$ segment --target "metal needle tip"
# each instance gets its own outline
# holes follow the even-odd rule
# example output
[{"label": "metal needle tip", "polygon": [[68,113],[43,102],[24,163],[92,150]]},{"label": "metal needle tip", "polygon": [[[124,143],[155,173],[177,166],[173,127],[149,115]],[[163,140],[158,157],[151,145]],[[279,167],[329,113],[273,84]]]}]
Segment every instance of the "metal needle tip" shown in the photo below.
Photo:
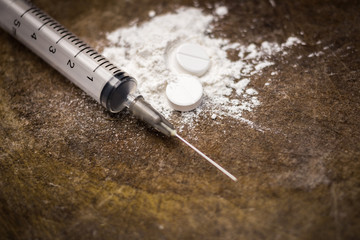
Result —
[{"label": "metal needle tip", "polygon": [[179,138],[179,139],[191,148],[208,161],[212,164],[222,172],[234,181],[237,181],[237,178],[235,177],[222,167],[218,164],[203,153],[195,147],[180,136],[176,133],[173,135]]}]

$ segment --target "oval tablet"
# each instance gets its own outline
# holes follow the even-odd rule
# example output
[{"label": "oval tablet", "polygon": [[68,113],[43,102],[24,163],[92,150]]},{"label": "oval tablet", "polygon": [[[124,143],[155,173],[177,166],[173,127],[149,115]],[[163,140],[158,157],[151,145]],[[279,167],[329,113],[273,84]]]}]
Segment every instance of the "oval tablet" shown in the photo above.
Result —
[{"label": "oval tablet", "polygon": [[189,43],[185,43],[177,48],[175,56],[177,64],[186,72],[197,76],[201,76],[209,69],[210,65],[210,60],[208,55],[203,47],[197,44]]},{"label": "oval tablet", "polygon": [[189,111],[194,109],[201,104],[202,97],[203,93],[203,89],[201,84],[199,80],[194,77],[186,75],[180,75],[177,81],[171,82],[167,85],[166,91],[166,95],[170,106],[175,110],[182,111]]}]

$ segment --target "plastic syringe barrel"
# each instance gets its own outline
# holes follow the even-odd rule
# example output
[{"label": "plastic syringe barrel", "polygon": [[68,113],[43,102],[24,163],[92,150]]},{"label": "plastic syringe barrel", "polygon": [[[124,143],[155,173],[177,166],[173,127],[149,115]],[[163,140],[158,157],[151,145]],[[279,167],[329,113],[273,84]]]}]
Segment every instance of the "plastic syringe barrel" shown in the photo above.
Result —
[{"label": "plastic syringe barrel", "polygon": [[[9,33],[80,88],[111,112],[118,112],[128,106],[133,114],[166,135],[173,135],[173,127],[161,114],[154,109],[139,96],[136,91],[136,80],[118,68],[113,64],[82,41],[56,21],[28,1],[22,0],[0,0],[0,26]],[[148,116],[159,116],[154,118]]]}]

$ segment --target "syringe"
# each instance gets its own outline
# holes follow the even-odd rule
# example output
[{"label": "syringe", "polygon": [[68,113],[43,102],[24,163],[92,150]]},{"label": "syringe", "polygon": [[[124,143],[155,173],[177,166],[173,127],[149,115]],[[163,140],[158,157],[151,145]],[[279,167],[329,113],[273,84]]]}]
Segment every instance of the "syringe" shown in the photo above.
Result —
[{"label": "syringe", "polygon": [[138,92],[136,88],[136,80],[118,68],[97,52],[66,29],[60,24],[41,10],[25,0],[0,0],[0,23],[1,27],[30,49],[89,95],[99,102],[109,111],[115,113],[119,112],[125,108],[129,109],[131,113],[141,120],[146,122],[160,132],[168,136],[175,136],[185,143],[234,181],[236,181],[235,177],[192,145],[178,135],[173,125],[168,121],[148,103],[144,99]]}]

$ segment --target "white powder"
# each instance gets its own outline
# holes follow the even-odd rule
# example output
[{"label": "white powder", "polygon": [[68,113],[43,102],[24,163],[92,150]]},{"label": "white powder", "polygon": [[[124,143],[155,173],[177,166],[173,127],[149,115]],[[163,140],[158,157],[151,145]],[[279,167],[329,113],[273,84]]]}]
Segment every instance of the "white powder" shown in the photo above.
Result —
[{"label": "white powder", "polygon": [[285,43],[281,45],[284,47],[290,47],[294,45],[299,44],[305,45],[306,44],[299,39],[295,37],[289,37]]},{"label": "white powder", "polygon": [[269,0],[269,2],[271,5],[271,6],[275,8],[276,6],[276,4],[274,0]]},{"label": "white powder", "polygon": [[263,62],[261,62],[255,66],[255,70],[259,71],[260,70],[266,67],[270,66],[274,64],[273,62],[265,61]]},{"label": "white powder", "polygon": [[[283,44],[273,43],[265,41],[259,46],[252,44],[247,46],[239,43],[230,43],[227,39],[211,38],[205,33],[211,32],[212,27],[211,23],[216,20],[216,16],[203,14],[199,8],[180,8],[176,13],[154,16],[151,20],[140,25],[118,29],[106,35],[111,45],[105,48],[103,54],[137,79],[139,89],[145,99],[168,118],[174,117],[173,110],[169,107],[164,93],[168,83],[177,79],[180,75],[169,66],[171,57],[174,49],[181,44],[186,42],[200,44],[206,49],[211,61],[211,67],[206,74],[198,78],[203,85],[204,97],[202,105],[194,111],[181,113],[181,118],[171,119],[179,125],[190,125],[197,120],[198,116],[202,114],[217,120],[226,117],[237,119],[252,125],[250,121],[242,118],[243,111],[251,111],[260,104],[256,89],[249,90],[247,94],[243,94],[251,80],[251,75],[260,74],[263,69],[274,64],[268,57],[279,53],[283,53],[285,49],[297,44],[304,44],[299,38],[291,37]],[[227,57],[227,50],[238,51],[239,61],[230,61]],[[218,7],[215,14],[222,15],[227,14],[227,7]]]},{"label": "white powder", "polygon": [[217,6],[215,10],[215,12],[218,16],[222,17],[228,14],[228,10],[226,6]]},{"label": "white powder", "polygon": [[309,58],[316,57],[324,55],[324,52],[320,51],[319,52],[315,52],[308,55]]},{"label": "white powder", "polygon": [[255,89],[251,88],[249,88],[246,90],[246,94],[253,95],[257,95],[258,93]]},{"label": "white powder", "polygon": [[156,13],[154,10],[152,10],[148,12],[148,16],[151,18],[155,17]]}]

